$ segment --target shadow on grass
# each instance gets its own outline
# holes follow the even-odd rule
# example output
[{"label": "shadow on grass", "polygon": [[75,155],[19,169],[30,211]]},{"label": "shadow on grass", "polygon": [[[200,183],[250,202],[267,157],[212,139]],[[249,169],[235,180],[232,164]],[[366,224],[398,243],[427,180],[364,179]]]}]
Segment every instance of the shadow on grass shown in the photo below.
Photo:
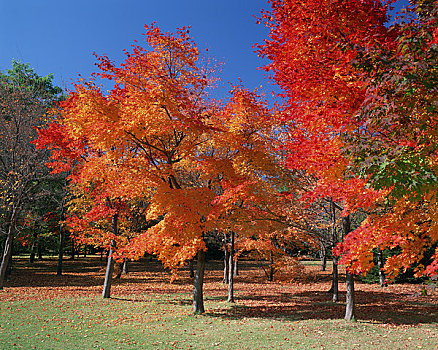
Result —
[{"label": "shadow on grass", "polygon": [[137,298],[132,298],[114,297],[110,297],[109,299],[111,300],[118,301],[134,303],[143,303],[148,301],[150,300]]},{"label": "shadow on grass", "polygon": [[[57,269],[57,258],[38,260],[31,264],[26,258],[14,258],[12,273],[8,280],[5,282],[6,287],[85,287],[101,286],[103,284],[106,266],[105,261],[101,261],[97,256],[76,258],[75,260],[67,259],[63,261],[62,275],[58,276],[56,273]],[[140,278],[131,276],[138,272],[163,273],[164,269],[160,263],[147,259],[140,261],[130,262],[129,267],[130,274],[125,275],[121,278],[113,278],[113,285],[143,283],[156,283],[164,281],[161,276],[148,276],[147,280]]]},{"label": "shadow on grass", "polygon": [[[332,303],[330,294],[326,292],[309,291],[294,294],[290,293],[284,293],[280,295],[248,296],[237,298],[237,304],[228,304],[205,314],[210,317],[236,320],[246,318],[280,319],[289,321],[343,319],[345,314],[345,302]],[[389,293],[374,293],[356,291],[356,314],[358,320],[399,325],[414,325],[422,323],[438,323],[438,305],[411,301],[407,301]],[[256,305],[239,304],[239,300],[249,302]],[[340,293],[340,300],[345,300],[345,293]]]},{"label": "shadow on grass", "polygon": [[[208,262],[205,289],[206,293],[205,306],[208,311],[206,316],[229,319],[257,318],[295,320],[316,320],[343,319],[346,305],[342,302],[331,303],[331,294],[327,292],[330,279],[329,272],[316,272],[309,281],[303,281],[296,287],[284,288],[275,283],[266,283],[266,279],[257,262],[243,261],[241,267],[242,275],[236,278],[237,283],[236,304],[226,304],[226,287],[221,284],[223,274],[221,262]],[[180,278],[172,284],[169,283],[170,276],[159,262],[146,258],[129,264],[129,274],[112,281],[118,296],[110,299],[120,302],[147,302],[152,297],[159,303],[178,306],[188,306],[192,304],[191,293],[193,279],[188,277],[188,269],[184,268]],[[56,259],[40,261],[30,264],[24,258],[16,259],[11,279],[7,282],[6,287],[51,287],[54,293],[58,293],[58,289],[64,287],[94,287],[83,290],[84,295],[101,292],[105,271],[105,263],[96,256],[64,261],[64,272],[62,276],[56,276]],[[356,290],[357,318],[364,321],[388,323],[399,325],[412,325],[422,323],[435,323],[438,319],[438,306],[428,299],[417,300],[409,298],[397,290],[390,291],[366,286],[370,291]],[[345,301],[345,293],[340,293],[340,300]]]}]

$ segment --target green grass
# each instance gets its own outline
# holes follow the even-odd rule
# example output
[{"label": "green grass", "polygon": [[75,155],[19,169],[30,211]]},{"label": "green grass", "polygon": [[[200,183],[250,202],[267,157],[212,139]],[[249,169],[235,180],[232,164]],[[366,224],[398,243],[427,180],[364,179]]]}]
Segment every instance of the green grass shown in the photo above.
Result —
[{"label": "green grass", "polygon": [[99,297],[87,298],[60,298],[45,300],[0,301],[0,349],[155,349],[356,349],[435,349],[438,345],[438,333],[437,324],[423,324],[412,326],[392,326],[366,321],[348,323],[342,320],[295,320],[286,318],[254,317],[240,317],[239,309],[246,306],[231,305],[218,298],[206,299],[207,308],[205,315],[192,315],[188,294],[174,294],[170,295],[156,294],[137,294],[104,300]]}]

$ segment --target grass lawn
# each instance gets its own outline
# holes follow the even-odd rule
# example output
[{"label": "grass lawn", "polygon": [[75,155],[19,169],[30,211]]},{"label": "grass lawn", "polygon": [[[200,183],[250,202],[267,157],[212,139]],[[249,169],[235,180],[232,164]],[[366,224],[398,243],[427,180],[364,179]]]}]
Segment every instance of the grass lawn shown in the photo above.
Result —
[{"label": "grass lawn", "polygon": [[[306,277],[293,284],[266,282],[263,271],[253,262],[242,262],[240,275],[236,279],[236,305],[225,303],[226,287],[221,282],[221,267],[219,262],[209,262],[205,287],[205,315],[193,315],[191,308],[191,282],[187,271],[182,271],[180,279],[170,285],[168,276],[156,262],[143,261],[132,264],[130,273],[114,283],[111,298],[103,300],[100,295],[104,272],[97,256],[65,262],[65,274],[59,277],[54,274],[57,263],[53,260],[38,262],[31,266],[22,258],[16,262],[14,274],[4,291],[0,291],[0,349],[250,349],[438,349],[438,299],[436,295],[413,297],[420,285],[392,285],[383,289],[375,285],[357,284],[357,306],[358,322],[348,323],[343,320],[344,306],[342,302],[333,305],[327,292],[330,286],[329,272],[319,272],[316,264],[306,264]],[[344,297],[345,286],[341,284],[341,301]]]}]

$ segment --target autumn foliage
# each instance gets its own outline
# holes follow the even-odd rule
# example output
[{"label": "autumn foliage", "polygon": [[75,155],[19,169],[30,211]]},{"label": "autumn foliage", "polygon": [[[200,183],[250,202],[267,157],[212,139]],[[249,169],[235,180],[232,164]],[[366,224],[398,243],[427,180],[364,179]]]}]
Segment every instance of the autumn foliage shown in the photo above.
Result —
[{"label": "autumn foliage", "polygon": [[[80,78],[66,100],[51,110],[49,126],[39,130],[38,149],[50,149],[51,159],[47,164],[54,173],[67,173],[70,184],[69,216],[65,221],[78,242],[106,248],[117,259],[139,259],[146,253],[153,254],[174,273],[188,261],[198,257],[198,263],[203,261],[207,235],[236,237],[237,254],[249,251],[271,261],[271,265],[288,272],[283,279],[300,274],[301,268],[295,259],[283,257],[296,248],[314,249],[331,229],[336,244],[342,216],[351,218],[356,227],[345,229],[343,240],[334,250],[351,273],[366,273],[372,266],[375,253],[384,250],[389,254],[384,267],[388,280],[413,267],[417,277],[438,273],[437,138],[437,6],[435,1],[416,0],[397,24],[388,24],[390,3],[377,0],[306,0],[270,0],[272,10],[263,12],[261,20],[270,29],[269,38],[258,46],[258,53],[270,61],[264,68],[281,90],[273,109],[257,91],[250,91],[242,85],[232,86],[226,98],[220,101],[211,98],[210,93],[218,79],[216,66],[205,55],[200,53],[187,28],[178,29],[175,33],[164,33],[154,24],[145,28],[146,47],[137,44],[125,51],[125,60],[119,65],[106,56],[97,56],[98,70],[90,79]],[[202,284],[203,268],[200,263],[196,280]],[[104,92],[101,82],[112,87]]]},{"label": "autumn foliage", "polygon": [[[275,122],[267,105],[256,92],[251,92],[241,86],[232,87],[229,100],[225,103],[210,100],[207,93],[214,83],[214,68],[201,59],[197,48],[184,28],[175,34],[163,33],[154,25],[147,27],[146,38],[149,49],[136,45],[126,55],[126,61],[117,67],[108,57],[98,57],[100,72],[94,76],[115,83],[111,91],[104,93],[93,80],[78,82],[66,101],[54,111],[55,121],[49,128],[40,131],[39,147],[50,147],[53,161],[50,165],[56,172],[69,170],[74,198],[71,202],[69,224],[70,229],[78,233],[83,243],[91,243],[108,247],[111,240],[115,240],[116,256],[137,259],[147,252],[154,254],[168,267],[174,270],[206,248],[203,237],[206,232],[234,232],[241,236],[266,234],[282,225],[274,220],[279,215],[278,190],[283,178],[272,145]],[[116,238],[109,228],[111,219],[116,212],[119,216],[121,228]],[[133,219],[141,215],[147,224],[134,228]]]},{"label": "autumn foliage", "polygon": [[272,61],[265,68],[283,91],[284,104],[281,118],[289,127],[289,140],[283,147],[288,156],[287,165],[292,169],[301,169],[317,178],[316,187],[306,195],[308,200],[327,197],[339,202],[344,206],[343,216],[360,209],[372,214],[357,229],[348,235],[338,252],[344,254],[342,261],[350,265],[353,272],[366,272],[372,265],[373,249],[391,249],[394,255],[386,261],[385,269],[391,277],[413,265],[417,265],[417,275],[437,273],[436,253],[427,268],[419,263],[427,249],[436,245],[437,239],[434,222],[436,189],[435,150],[434,144],[436,108],[435,72],[436,62],[436,1],[416,1],[407,13],[412,15],[399,24],[387,27],[388,5],[377,1],[274,1],[271,12],[264,13],[263,17],[270,30],[270,37],[259,49],[261,55]]}]

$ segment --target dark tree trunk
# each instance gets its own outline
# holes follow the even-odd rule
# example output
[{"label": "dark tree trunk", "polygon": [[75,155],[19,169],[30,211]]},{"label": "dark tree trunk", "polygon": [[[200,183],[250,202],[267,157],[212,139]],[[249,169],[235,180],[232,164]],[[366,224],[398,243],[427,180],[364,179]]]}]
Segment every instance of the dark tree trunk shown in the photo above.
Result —
[{"label": "dark tree trunk", "polygon": [[350,273],[347,270],[346,275],[346,307],[345,320],[350,321],[356,321],[355,308],[355,300],[354,279],[354,275]]},{"label": "dark tree trunk", "polygon": [[113,277],[116,279],[120,279],[122,274],[122,263],[120,262],[116,262],[114,265],[114,270],[116,271],[116,275]]},{"label": "dark tree trunk", "polygon": [[224,284],[228,284],[229,282],[229,257],[228,242],[228,238],[226,233],[224,233],[224,273],[223,282]]},{"label": "dark tree trunk", "polygon": [[11,215],[10,226],[9,224],[8,232],[4,248],[4,251],[0,268],[0,290],[4,289],[3,288],[6,276],[8,265],[10,265],[10,260],[12,256],[12,250],[13,240],[15,233],[15,229],[18,212],[14,209]]},{"label": "dark tree trunk", "polygon": [[273,253],[271,249],[269,259],[269,272],[268,281],[273,281],[274,277],[274,262]]},{"label": "dark tree trunk", "polygon": [[321,271],[326,271],[327,257],[327,251],[325,245],[322,243],[320,247],[320,253],[321,267]]},{"label": "dark tree trunk", "polygon": [[[63,226],[64,225],[60,224],[59,229],[59,244],[58,257],[57,270],[57,274],[58,276],[62,275],[63,263],[64,243],[64,237]],[[61,214],[61,221],[62,219],[62,212]]]},{"label": "dark tree trunk", "polygon": [[205,312],[204,306],[203,293],[203,286],[205,266],[205,252],[202,250],[200,250],[197,255],[197,264],[196,271],[194,279],[193,298],[193,311],[197,314],[201,314]]},{"label": "dark tree trunk", "polygon": [[37,250],[38,260],[43,260],[42,250],[43,250],[41,237],[39,236],[38,235],[37,242]]},{"label": "dark tree trunk", "polygon": [[190,259],[188,263],[189,269],[189,274],[190,278],[194,278],[194,259]]},{"label": "dark tree trunk", "polygon": [[333,264],[332,281],[332,285],[331,290],[333,294],[332,299],[333,302],[337,302],[339,299],[338,279],[338,267],[337,258],[335,257],[333,257]]},{"label": "dark tree trunk", "polygon": [[71,239],[71,260],[74,260],[75,258],[76,251],[75,250],[75,244],[73,236]]},{"label": "dark tree trunk", "polygon": [[[110,250],[109,252],[106,271],[102,296],[104,298],[109,298],[110,296],[112,277],[114,267],[113,250],[115,244],[115,240],[111,240]],[[118,230],[118,214],[114,214],[112,218],[112,233],[117,236]]]},{"label": "dark tree trunk", "polygon": [[[354,275],[350,273],[347,268],[346,277],[346,307],[345,320],[350,321],[356,321],[355,308],[355,300],[354,279]],[[344,238],[351,230],[350,216],[347,216],[342,218],[343,234]]]},{"label": "dark tree trunk", "polygon": [[385,280],[384,266],[383,251],[379,249],[378,252],[378,260],[379,278],[379,282],[381,287],[386,287],[387,285],[386,281]]},{"label": "dark tree trunk", "polygon": [[238,256],[235,256],[234,267],[234,276],[239,276],[239,271]]},{"label": "dark tree trunk", "polygon": [[229,274],[228,283],[229,281],[228,290],[228,296],[227,301],[231,303],[234,303],[234,263],[233,259],[234,257],[234,240],[235,236],[233,231],[231,231],[230,236],[230,241],[229,262]]},{"label": "dark tree trunk", "polygon": [[[332,297],[332,301],[336,303],[339,299],[338,275],[338,260],[336,256],[332,252],[333,258],[333,262],[332,283],[332,287],[331,289],[333,294]],[[332,225],[332,246],[333,250],[334,248],[338,242],[337,232],[336,227],[336,217],[335,206],[332,200],[331,202]]]}]

